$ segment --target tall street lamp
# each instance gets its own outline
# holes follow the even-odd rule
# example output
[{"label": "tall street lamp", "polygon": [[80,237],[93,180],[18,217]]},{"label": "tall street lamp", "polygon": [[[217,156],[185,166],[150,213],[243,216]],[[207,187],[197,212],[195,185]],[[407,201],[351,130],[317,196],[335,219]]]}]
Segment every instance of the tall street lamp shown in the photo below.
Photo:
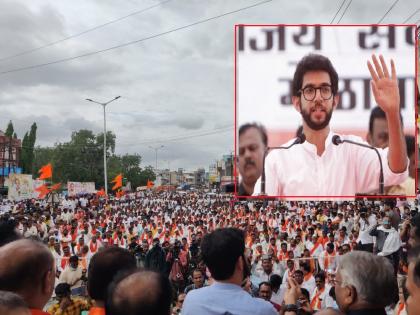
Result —
[{"label": "tall street lamp", "polygon": [[109,101],[104,103],[98,102],[94,100],[90,99],[86,99],[86,100],[100,105],[103,107],[104,123],[104,146],[103,150],[104,164],[104,173],[105,193],[106,197],[108,194],[107,172],[107,168],[106,149],[106,112],[105,110],[107,105],[112,102],[120,98],[122,96],[117,96],[113,99],[109,100]]},{"label": "tall street lamp", "polygon": [[164,145],[162,145],[157,147],[147,146],[151,149],[155,150],[155,171],[157,175],[157,154],[158,150],[164,148]]}]

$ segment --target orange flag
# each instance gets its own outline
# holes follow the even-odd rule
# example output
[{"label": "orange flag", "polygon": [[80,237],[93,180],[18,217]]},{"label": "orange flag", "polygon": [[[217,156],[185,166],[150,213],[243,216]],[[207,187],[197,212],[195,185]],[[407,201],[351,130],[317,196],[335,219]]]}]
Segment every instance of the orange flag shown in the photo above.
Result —
[{"label": "orange flag", "polygon": [[53,184],[55,185],[51,186],[50,191],[53,191],[61,188],[61,183],[56,183],[58,184]]},{"label": "orange flag", "polygon": [[101,196],[105,196],[105,192],[104,188],[101,188],[101,190],[97,191],[96,195],[100,197]]},{"label": "orange flag", "polygon": [[40,173],[40,177],[37,179],[44,179],[51,178],[52,176],[52,167],[50,163],[46,165],[41,167],[41,169],[37,172]]},{"label": "orange flag", "polygon": [[148,180],[147,183],[147,188],[151,188],[155,185],[154,184],[152,181]]},{"label": "orange flag", "polygon": [[45,185],[38,186],[40,187],[34,188],[36,189],[34,190],[39,192],[39,194],[38,198],[41,199],[45,198],[45,197],[50,191],[47,186],[47,185],[43,184]]},{"label": "orange flag", "polygon": [[119,198],[120,198],[125,195],[125,192],[121,190],[120,190],[116,192],[116,197]]},{"label": "orange flag", "polygon": [[116,176],[112,182],[112,183],[116,183],[115,184],[112,188],[112,190],[115,190],[121,187],[122,187],[122,174],[120,174]]}]

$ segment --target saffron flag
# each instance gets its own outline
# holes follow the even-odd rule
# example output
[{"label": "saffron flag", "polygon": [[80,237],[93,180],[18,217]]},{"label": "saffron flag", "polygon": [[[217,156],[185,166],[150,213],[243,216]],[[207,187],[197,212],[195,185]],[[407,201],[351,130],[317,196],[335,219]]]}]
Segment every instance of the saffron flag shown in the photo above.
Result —
[{"label": "saffron flag", "polygon": [[147,183],[147,188],[151,188],[155,185],[154,184],[152,181],[148,180]]},{"label": "saffron flag", "polygon": [[104,188],[101,188],[99,191],[98,190],[96,194],[98,197],[105,196],[105,192]]},{"label": "saffron flag", "polygon": [[41,167],[41,169],[37,172],[40,173],[40,177],[37,179],[44,179],[51,178],[52,176],[52,167],[50,163],[46,165]]},{"label": "saffron flag", "polygon": [[116,176],[112,182],[113,183],[115,183],[113,187],[112,186],[112,190],[115,190],[121,187],[122,187],[122,174],[120,174]]},{"label": "saffron flag", "polygon": [[125,195],[125,192],[121,190],[120,190],[116,192],[116,197],[119,198],[120,198]]},{"label": "saffron flag", "polygon": [[55,185],[51,186],[50,191],[52,191],[57,190],[61,188],[61,183],[56,183],[58,184],[53,184]]},{"label": "saffron flag", "polygon": [[45,198],[45,197],[50,191],[47,186],[47,185],[43,184],[45,185],[38,186],[40,187],[34,188],[36,189],[34,190],[39,192],[39,194],[38,198],[41,199]]}]

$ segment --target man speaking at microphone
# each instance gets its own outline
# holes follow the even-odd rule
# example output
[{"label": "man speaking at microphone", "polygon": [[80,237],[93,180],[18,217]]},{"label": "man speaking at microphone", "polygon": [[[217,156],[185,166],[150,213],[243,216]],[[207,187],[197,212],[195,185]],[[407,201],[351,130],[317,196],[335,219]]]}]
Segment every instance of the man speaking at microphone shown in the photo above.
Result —
[{"label": "man speaking at microphone", "polygon": [[[272,150],[267,156],[265,162],[266,187],[265,194],[269,196],[353,196],[359,193],[364,194],[371,194],[378,193],[380,166],[378,156],[374,150],[347,143],[343,143],[337,146],[332,143],[333,136],[337,134],[331,130],[329,124],[333,111],[339,102],[338,87],[338,75],[329,59],[323,56],[315,54],[311,54],[304,57],[298,64],[294,75],[292,87],[292,101],[295,108],[303,117],[303,130],[306,140],[303,144],[297,144],[286,150]],[[385,111],[389,132],[389,147],[385,149],[378,149],[382,158],[385,186],[400,184],[408,177],[408,161],[400,118],[400,97],[394,62],[391,59],[391,71],[390,73],[383,57],[372,55],[372,63],[368,60],[368,68],[372,77],[371,86],[376,103]],[[367,144],[359,137],[351,135],[337,135],[342,139]],[[261,183],[261,177],[255,185],[254,195],[260,195]],[[296,140],[292,139],[283,146],[288,146]]]}]

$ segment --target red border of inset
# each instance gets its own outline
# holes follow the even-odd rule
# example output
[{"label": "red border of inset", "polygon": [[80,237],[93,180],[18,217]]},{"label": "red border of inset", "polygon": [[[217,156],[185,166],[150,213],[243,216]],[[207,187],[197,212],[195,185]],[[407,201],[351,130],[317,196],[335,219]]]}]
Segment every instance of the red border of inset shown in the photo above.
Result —
[{"label": "red border of inset", "polygon": [[[418,63],[419,59],[418,52],[418,33],[420,28],[415,24],[235,24],[234,27],[234,147],[235,154],[234,159],[234,197],[244,199],[286,199],[311,198],[318,199],[329,198],[354,199],[358,198],[381,199],[412,198],[416,198],[418,179],[417,171],[418,165],[418,152],[419,150],[417,132],[417,120],[418,114],[417,107],[418,93],[417,86],[419,82],[417,82],[418,76]],[[387,27],[391,26],[400,27],[411,27],[415,28],[414,36],[415,38],[415,74],[414,83],[415,97],[414,101],[415,113],[415,163],[416,167],[415,182],[415,195],[411,196],[399,195],[374,195],[330,196],[279,196],[242,196],[237,194],[237,182],[238,176],[236,168],[237,166],[237,154],[236,150],[237,146],[237,70],[237,28],[240,26],[260,27],[283,26],[309,26],[313,27],[318,26],[341,27],[374,26],[382,27],[383,26]]]}]

